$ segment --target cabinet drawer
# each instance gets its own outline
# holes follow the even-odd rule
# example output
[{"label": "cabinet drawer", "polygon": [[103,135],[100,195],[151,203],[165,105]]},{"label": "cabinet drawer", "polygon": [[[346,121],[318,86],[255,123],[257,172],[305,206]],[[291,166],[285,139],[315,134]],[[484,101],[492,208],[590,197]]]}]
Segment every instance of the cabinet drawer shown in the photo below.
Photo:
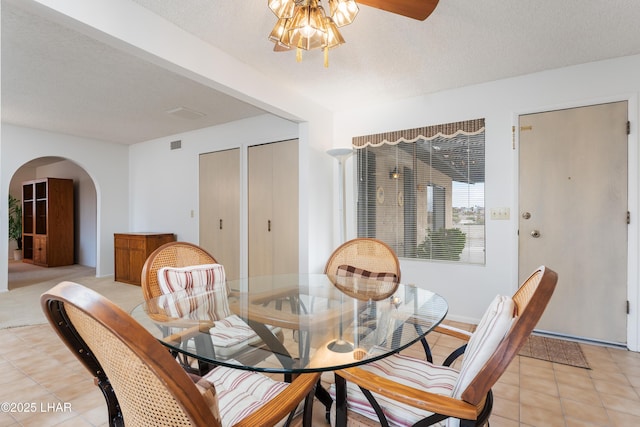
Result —
[{"label": "cabinet drawer", "polygon": [[129,242],[129,248],[131,249],[138,250],[145,249],[146,245],[146,241],[143,239],[131,239]]},{"label": "cabinet drawer", "polygon": [[146,245],[146,239],[142,238],[138,238],[138,236],[131,236],[129,237],[115,237],[114,244],[115,248],[124,249],[144,249]]}]

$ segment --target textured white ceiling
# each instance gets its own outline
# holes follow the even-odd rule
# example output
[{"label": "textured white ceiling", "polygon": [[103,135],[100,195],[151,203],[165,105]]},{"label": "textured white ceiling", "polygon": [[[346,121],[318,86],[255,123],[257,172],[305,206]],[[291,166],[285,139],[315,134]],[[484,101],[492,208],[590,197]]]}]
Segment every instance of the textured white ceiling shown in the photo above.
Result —
[{"label": "textured white ceiling", "polygon": [[[341,31],[348,43],[330,51],[330,68],[323,68],[321,52],[306,52],[302,63],[296,63],[294,52],[274,53],[267,36],[276,20],[263,0],[131,0],[259,70],[275,82],[287,86],[331,110],[336,111],[566,66],[640,53],[640,0],[547,0],[525,1],[486,0],[441,0],[434,13],[425,21],[417,21],[363,6],[354,23]],[[65,28],[24,12],[2,0],[2,119],[6,122],[126,143],[131,143],[259,114],[261,110],[224,97],[212,90]],[[192,121],[167,116],[163,111],[182,106],[207,113],[206,120]]]},{"label": "textured white ceiling", "polygon": [[[265,113],[264,111],[109,46],[2,2],[2,122],[108,141],[129,144],[200,128],[212,126]],[[166,112],[183,106],[206,115],[197,119],[185,119]]]}]

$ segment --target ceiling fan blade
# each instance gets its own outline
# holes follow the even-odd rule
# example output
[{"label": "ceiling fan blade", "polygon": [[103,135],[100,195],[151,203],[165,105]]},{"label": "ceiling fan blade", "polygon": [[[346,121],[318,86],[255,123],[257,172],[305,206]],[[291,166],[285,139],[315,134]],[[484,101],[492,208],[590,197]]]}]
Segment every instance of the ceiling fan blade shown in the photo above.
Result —
[{"label": "ceiling fan blade", "polygon": [[425,20],[435,9],[439,0],[357,0],[358,3],[383,10],[418,20]]}]

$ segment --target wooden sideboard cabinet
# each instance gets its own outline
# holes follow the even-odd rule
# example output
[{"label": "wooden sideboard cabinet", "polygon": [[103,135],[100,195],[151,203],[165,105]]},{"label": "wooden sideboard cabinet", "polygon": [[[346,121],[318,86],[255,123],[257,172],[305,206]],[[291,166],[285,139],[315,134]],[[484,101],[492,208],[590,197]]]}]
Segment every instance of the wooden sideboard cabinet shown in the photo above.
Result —
[{"label": "wooden sideboard cabinet", "polygon": [[144,263],[150,254],[156,249],[162,245],[176,240],[175,234],[170,233],[114,233],[115,269],[115,281],[138,285],[141,285],[141,274]]}]

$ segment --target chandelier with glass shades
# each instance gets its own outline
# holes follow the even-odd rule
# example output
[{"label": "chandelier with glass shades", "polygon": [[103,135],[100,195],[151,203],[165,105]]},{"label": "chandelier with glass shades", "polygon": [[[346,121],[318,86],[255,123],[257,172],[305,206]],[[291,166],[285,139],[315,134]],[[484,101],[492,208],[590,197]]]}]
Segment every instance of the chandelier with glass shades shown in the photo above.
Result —
[{"label": "chandelier with glass shades", "polygon": [[337,28],[350,24],[360,10],[354,0],[328,0],[329,14],[327,15],[319,0],[268,0],[269,7],[279,19],[268,38],[275,43],[274,51],[287,51],[296,48],[296,60],[300,62],[302,58],[302,50],[322,49],[324,53],[324,66],[328,68],[328,50],[346,42]]}]

